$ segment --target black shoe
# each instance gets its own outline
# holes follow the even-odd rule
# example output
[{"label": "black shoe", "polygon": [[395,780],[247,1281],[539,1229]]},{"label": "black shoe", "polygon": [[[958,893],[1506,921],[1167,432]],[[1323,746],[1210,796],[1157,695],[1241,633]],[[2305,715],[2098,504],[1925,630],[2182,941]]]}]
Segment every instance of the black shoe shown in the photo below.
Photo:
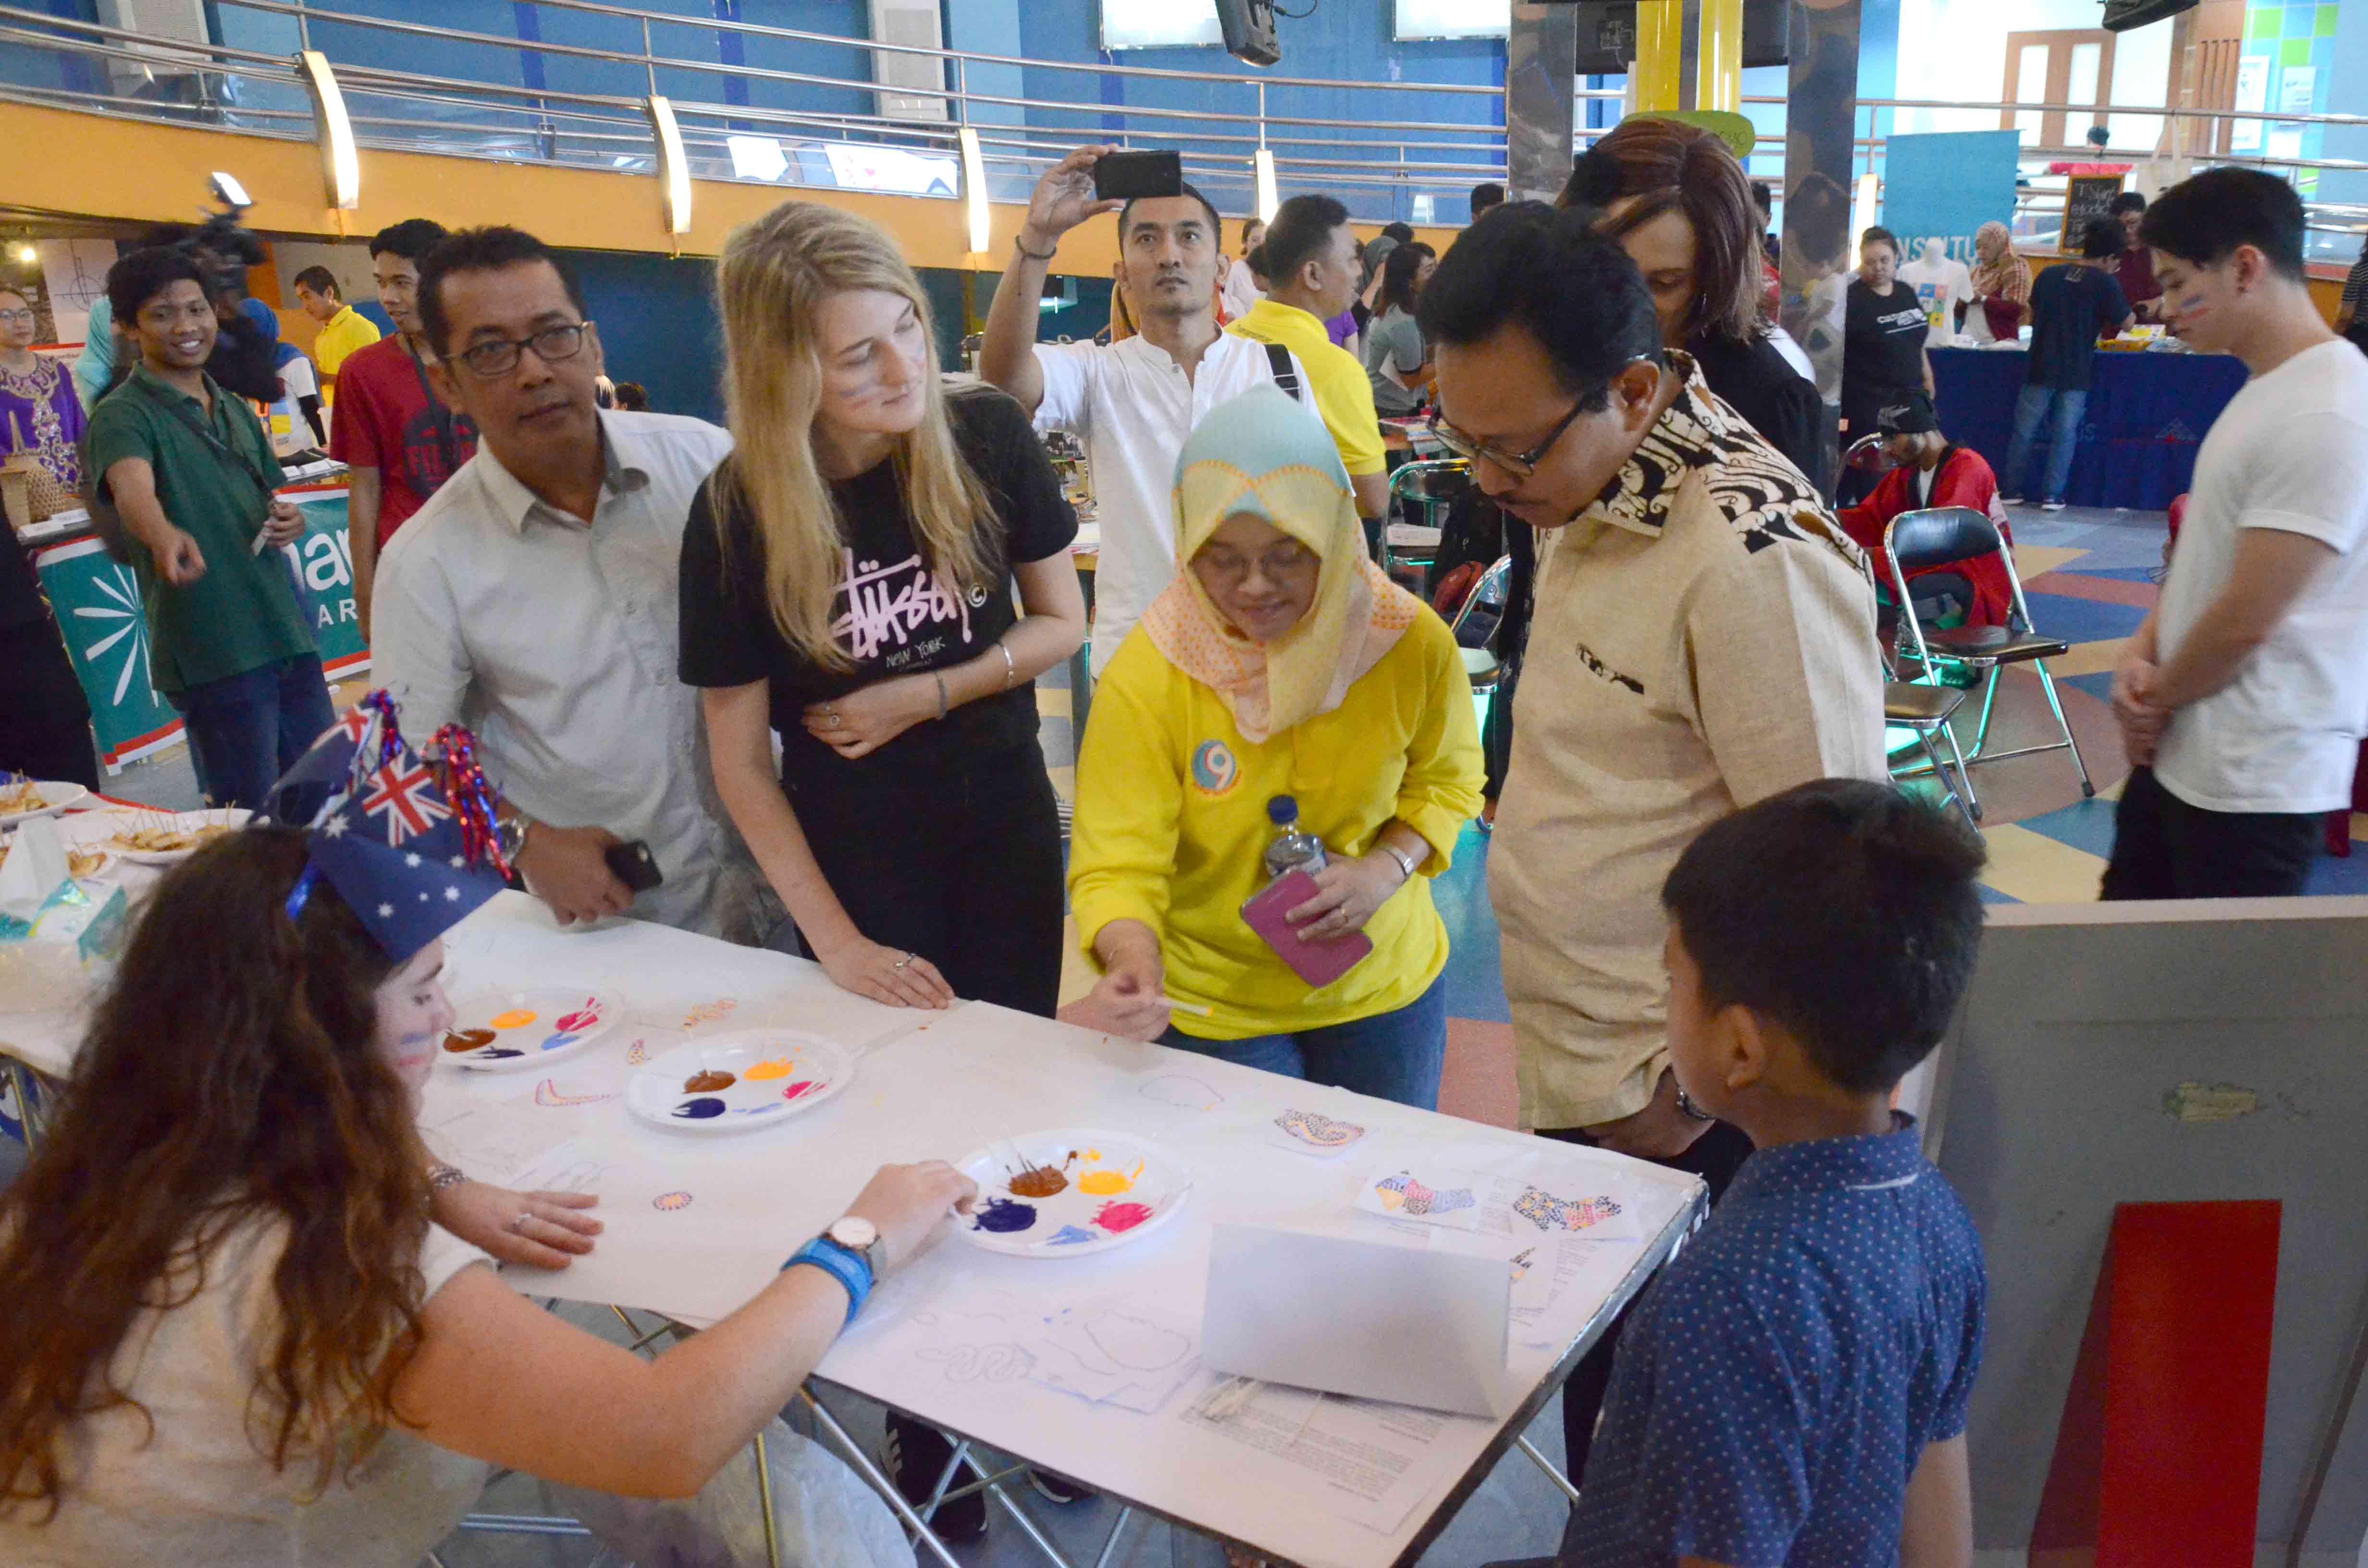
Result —
[{"label": "black shoe", "polygon": [[[883,1467],[900,1493],[916,1511],[925,1507],[954,1451],[948,1437],[929,1425],[891,1412],[887,1418]],[[986,1500],[983,1492],[941,1504],[930,1522],[930,1528],[944,1542],[975,1541],[986,1533]],[[947,1489],[953,1490],[978,1481],[981,1477],[966,1459]]]},{"label": "black shoe", "polygon": [[1043,1471],[1031,1469],[1029,1472],[1030,1484],[1039,1495],[1056,1505],[1068,1506],[1093,1496],[1090,1490],[1061,1477]]}]

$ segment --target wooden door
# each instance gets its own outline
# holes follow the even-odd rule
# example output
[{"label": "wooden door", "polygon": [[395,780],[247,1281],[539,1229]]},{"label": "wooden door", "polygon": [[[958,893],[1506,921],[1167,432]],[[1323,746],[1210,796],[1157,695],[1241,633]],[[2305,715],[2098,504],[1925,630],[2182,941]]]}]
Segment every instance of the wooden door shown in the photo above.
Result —
[{"label": "wooden door", "polygon": [[[2060,29],[2008,34],[2005,59],[2005,102],[2103,106],[2111,101],[2116,34],[2101,29]],[[2089,126],[2105,124],[2103,113],[2001,110],[2000,129],[2026,129],[2025,148],[2066,148],[2078,145]]]}]

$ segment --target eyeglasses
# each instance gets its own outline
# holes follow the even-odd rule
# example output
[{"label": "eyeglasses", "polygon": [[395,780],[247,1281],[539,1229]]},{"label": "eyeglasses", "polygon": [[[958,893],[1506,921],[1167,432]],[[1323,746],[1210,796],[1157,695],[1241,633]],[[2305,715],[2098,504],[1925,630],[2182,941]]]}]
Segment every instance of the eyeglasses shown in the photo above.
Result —
[{"label": "eyeglasses", "polygon": [[522,350],[530,347],[541,361],[551,363],[571,358],[582,350],[585,335],[593,324],[588,321],[543,328],[525,338],[515,340],[495,339],[480,342],[454,357],[466,364],[473,375],[481,379],[493,379],[507,374],[516,369]]},{"label": "eyeglasses", "polygon": [[1656,362],[1654,356],[1633,356],[1603,386],[1579,399],[1543,439],[1526,452],[1510,453],[1462,431],[1434,413],[1429,426],[1433,437],[1451,452],[1469,462],[1486,462],[1516,478],[1532,477],[1540,462],[1588,405],[1598,402],[1621,373],[1636,364]]},{"label": "eyeglasses", "polygon": [[1204,550],[1193,558],[1193,566],[1225,584],[1235,584],[1246,579],[1254,562],[1261,574],[1270,579],[1304,573],[1318,566],[1321,558],[1303,545],[1292,543],[1275,548],[1258,557],[1247,558],[1229,551]]},{"label": "eyeglasses", "polygon": [[18,323],[30,324],[37,320],[37,312],[29,309],[0,309],[0,323],[15,324]]}]

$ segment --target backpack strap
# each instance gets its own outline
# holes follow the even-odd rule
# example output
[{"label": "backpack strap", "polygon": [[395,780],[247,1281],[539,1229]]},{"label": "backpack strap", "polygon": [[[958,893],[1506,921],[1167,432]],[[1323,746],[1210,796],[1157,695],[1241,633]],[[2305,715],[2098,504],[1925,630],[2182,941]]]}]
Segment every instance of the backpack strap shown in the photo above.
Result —
[{"label": "backpack strap", "polygon": [[1265,346],[1276,385],[1294,400],[1304,403],[1306,399],[1288,349],[1283,345],[1269,343]]}]

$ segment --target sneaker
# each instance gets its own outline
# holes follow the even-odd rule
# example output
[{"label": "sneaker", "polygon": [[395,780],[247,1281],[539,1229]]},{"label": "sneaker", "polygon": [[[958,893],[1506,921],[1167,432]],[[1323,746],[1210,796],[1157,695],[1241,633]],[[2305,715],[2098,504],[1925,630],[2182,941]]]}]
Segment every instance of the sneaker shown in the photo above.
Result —
[{"label": "sneaker", "polygon": [[2066,509],[2067,503],[2060,499],[2051,499],[2042,503],[2041,509],[2045,512],[2058,512]]},{"label": "sneaker", "polygon": [[1059,1476],[1031,1469],[1029,1472],[1029,1481],[1035,1493],[1054,1505],[1068,1506],[1093,1496],[1090,1490]]},{"label": "sneaker", "polygon": [[2006,506],[2021,506],[2027,504],[2026,500],[2021,495],[2000,495],[2000,504]]},{"label": "sneaker", "polygon": [[[925,1506],[953,1452],[952,1444],[944,1434],[929,1425],[891,1412],[887,1419],[883,1467],[905,1500],[917,1511]],[[986,1534],[986,1500],[983,1492],[941,1504],[929,1524],[934,1533],[949,1543],[979,1540]],[[948,1487],[950,1491],[982,1479],[966,1460]]]}]

